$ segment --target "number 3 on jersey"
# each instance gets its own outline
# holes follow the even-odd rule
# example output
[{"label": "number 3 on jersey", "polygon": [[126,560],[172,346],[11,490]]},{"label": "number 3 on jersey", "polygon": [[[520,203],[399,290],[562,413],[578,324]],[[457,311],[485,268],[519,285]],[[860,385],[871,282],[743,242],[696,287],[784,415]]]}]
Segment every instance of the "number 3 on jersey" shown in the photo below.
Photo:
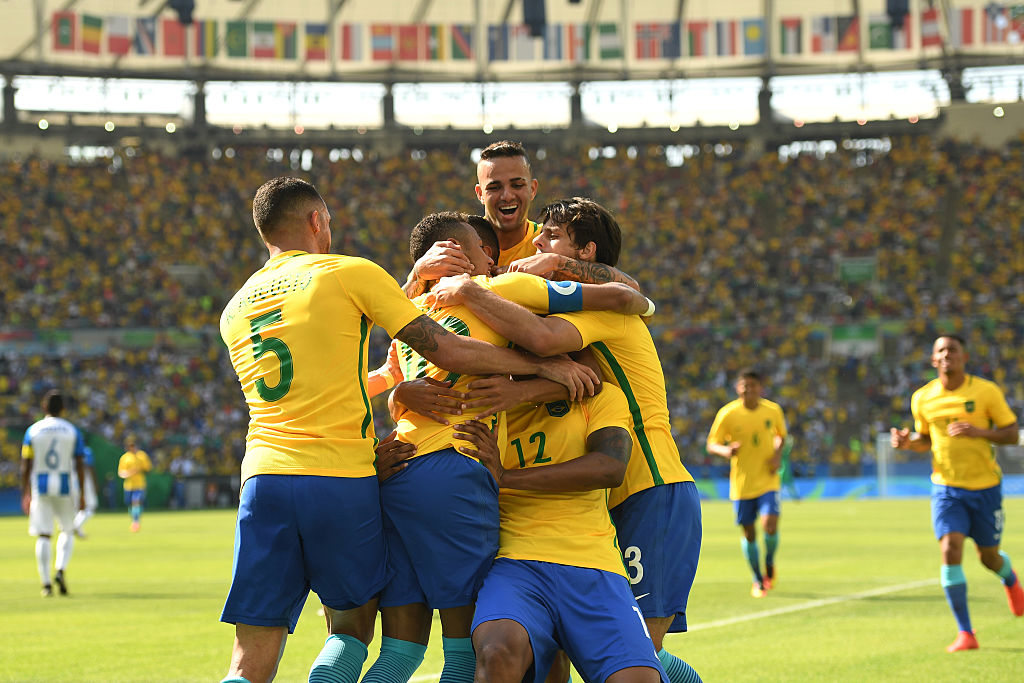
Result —
[{"label": "number 3 on jersey", "polygon": [[292,355],[289,348],[281,339],[273,337],[260,337],[260,331],[266,326],[282,321],[282,314],[279,308],[250,320],[250,325],[252,333],[250,339],[253,345],[253,356],[256,361],[268,352],[272,353],[277,357],[279,364],[279,380],[276,386],[271,387],[267,385],[264,379],[260,378],[255,381],[255,386],[259,395],[264,401],[271,402],[278,401],[286,395],[290,388],[294,373]]}]

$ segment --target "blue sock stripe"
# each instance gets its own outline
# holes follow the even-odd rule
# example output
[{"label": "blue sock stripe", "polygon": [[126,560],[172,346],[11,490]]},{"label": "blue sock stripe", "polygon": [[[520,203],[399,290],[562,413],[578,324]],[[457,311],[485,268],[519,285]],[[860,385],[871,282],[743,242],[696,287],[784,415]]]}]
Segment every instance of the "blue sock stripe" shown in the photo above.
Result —
[{"label": "blue sock stripe", "polygon": [[314,662],[309,672],[308,683],[357,683],[367,652],[366,646],[359,640],[351,636],[339,634],[335,634],[328,637],[323,648]]},{"label": "blue sock stripe", "polygon": [[418,643],[382,636],[380,654],[378,658],[368,670],[362,679],[362,683],[407,683],[423,661],[426,646]]},{"label": "blue sock stripe", "polygon": [[444,657],[444,665],[438,683],[473,683],[476,665],[476,659],[471,638],[450,638],[442,637],[442,642]]},{"label": "blue sock stripe", "polygon": [[687,663],[669,652],[663,648],[657,654],[658,659],[666,673],[670,683],[703,683],[702,680],[695,670]]}]

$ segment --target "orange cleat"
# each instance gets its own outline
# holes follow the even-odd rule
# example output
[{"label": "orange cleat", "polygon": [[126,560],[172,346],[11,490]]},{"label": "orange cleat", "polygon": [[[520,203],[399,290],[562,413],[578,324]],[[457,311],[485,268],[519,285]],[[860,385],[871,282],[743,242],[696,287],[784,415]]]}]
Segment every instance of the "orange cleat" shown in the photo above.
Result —
[{"label": "orange cleat", "polygon": [[955,641],[946,648],[947,652],[951,653],[964,650],[979,649],[979,644],[973,632],[960,631]]},{"label": "orange cleat", "polygon": [[133,532],[138,532],[140,529],[140,523],[136,521],[133,521],[130,526],[130,531]]},{"label": "orange cleat", "polygon": [[751,596],[755,598],[763,598],[766,594],[766,589],[764,584],[756,582],[752,584],[751,591]]},{"label": "orange cleat", "polygon": [[766,576],[763,582],[765,592],[766,591],[771,591],[774,587],[774,578]]},{"label": "orange cleat", "polygon": [[1008,603],[1012,613],[1016,616],[1024,616],[1024,589],[1019,578],[1014,571],[1013,576],[1014,582],[1009,586],[1004,586],[1007,594]]}]

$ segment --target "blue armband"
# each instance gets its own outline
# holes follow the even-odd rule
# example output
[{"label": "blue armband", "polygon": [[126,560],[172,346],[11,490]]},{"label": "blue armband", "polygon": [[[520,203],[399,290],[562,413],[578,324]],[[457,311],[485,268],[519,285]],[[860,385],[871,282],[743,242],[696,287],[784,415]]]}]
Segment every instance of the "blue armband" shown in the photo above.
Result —
[{"label": "blue armband", "polygon": [[574,312],[582,310],[582,287],[579,282],[569,281],[549,281],[547,285],[548,293],[548,307],[549,313],[555,313]]}]

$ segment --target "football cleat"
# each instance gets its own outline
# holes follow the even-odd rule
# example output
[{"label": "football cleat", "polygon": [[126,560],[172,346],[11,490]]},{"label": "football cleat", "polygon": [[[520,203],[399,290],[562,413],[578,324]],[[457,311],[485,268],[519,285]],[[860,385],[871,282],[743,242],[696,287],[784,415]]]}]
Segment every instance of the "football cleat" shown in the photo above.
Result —
[{"label": "football cleat", "polygon": [[42,587],[41,592],[42,597],[46,598],[49,597],[53,597],[54,593],[51,585],[47,584]]},{"label": "football cleat", "polygon": [[1024,616],[1024,587],[1022,587],[1021,582],[1015,571],[1013,574],[1013,583],[1009,586],[1004,586],[1007,594],[1008,603],[1012,613],[1016,616]]},{"label": "football cleat", "polygon": [[766,593],[766,589],[764,584],[760,583],[754,582],[751,588],[751,596],[755,598],[760,598],[764,597]]},{"label": "football cleat", "polygon": [[973,632],[960,631],[955,641],[946,648],[947,652],[951,653],[964,650],[979,649],[979,644]]},{"label": "football cleat", "polygon": [[136,532],[140,531],[140,523],[137,521],[133,521],[130,526],[130,531],[132,532]]},{"label": "football cleat", "polygon": [[68,591],[64,577],[64,573],[63,570],[57,570],[54,580],[58,587],[61,595],[67,595]]}]

